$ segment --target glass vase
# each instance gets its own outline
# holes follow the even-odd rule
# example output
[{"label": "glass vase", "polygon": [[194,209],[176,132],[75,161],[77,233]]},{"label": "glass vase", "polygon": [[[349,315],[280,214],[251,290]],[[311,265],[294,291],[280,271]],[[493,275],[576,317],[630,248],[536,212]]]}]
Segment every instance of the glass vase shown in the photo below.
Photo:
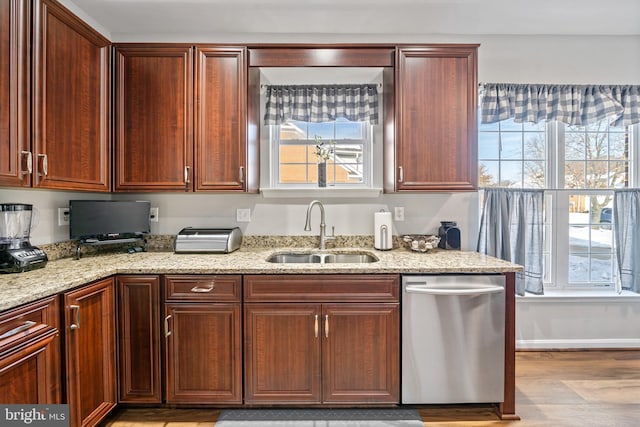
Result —
[{"label": "glass vase", "polygon": [[318,177],[317,181],[318,183],[318,187],[326,187],[327,168],[325,167],[327,166],[326,162],[319,162],[317,165],[317,169]]}]

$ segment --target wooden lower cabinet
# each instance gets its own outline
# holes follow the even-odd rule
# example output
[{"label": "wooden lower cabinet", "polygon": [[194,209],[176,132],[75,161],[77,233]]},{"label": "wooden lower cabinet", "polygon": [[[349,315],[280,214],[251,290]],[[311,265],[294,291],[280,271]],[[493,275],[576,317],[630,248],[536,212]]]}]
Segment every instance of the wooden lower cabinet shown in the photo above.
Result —
[{"label": "wooden lower cabinet", "polygon": [[265,404],[286,402],[291,403],[322,403],[321,363],[321,340],[320,336],[321,308],[320,304],[287,304],[257,303],[245,305],[245,402],[250,404],[259,403]]},{"label": "wooden lower cabinet", "polygon": [[116,405],[116,374],[114,278],[108,278],[64,294],[64,319],[65,329],[67,402],[69,406],[70,426],[74,427],[98,424]]},{"label": "wooden lower cabinet", "polygon": [[165,276],[164,333],[165,337],[166,383],[166,403],[171,404],[242,404],[242,364],[241,289],[241,275],[219,276],[208,275],[178,276]]},{"label": "wooden lower cabinet", "polygon": [[161,365],[161,352],[160,333],[161,328],[160,305],[160,277],[156,275],[119,275],[117,279],[118,322],[119,366],[119,390],[118,401],[124,403],[162,403]]},{"label": "wooden lower cabinet", "polygon": [[[245,336],[245,403],[254,405],[303,404],[336,405],[397,404],[399,400],[399,329],[398,276],[392,275],[369,276],[365,275],[296,275],[292,276],[245,276],[244,332]],[[376,288],[380,293],[366,295],[364,291],[367,286]],[[345,302],[319,302],[323,300]],[[274,302],[278,298],[285,302]],[[261,298],[270,302],[260,302]]]},{"label": "wooden lower cabinet", "polygon": [[61,404],[61,389],[59,315],[59,298],[55,296],[0,314],[0,404]]},{"label": "wooden lower cabinet", "polygon": [[395,303],[374,303],[364,304],[353,303],[323,305],[324,335],[322,361],[323,383],[323,403],[398,403],[399,375],[399,305]]}]

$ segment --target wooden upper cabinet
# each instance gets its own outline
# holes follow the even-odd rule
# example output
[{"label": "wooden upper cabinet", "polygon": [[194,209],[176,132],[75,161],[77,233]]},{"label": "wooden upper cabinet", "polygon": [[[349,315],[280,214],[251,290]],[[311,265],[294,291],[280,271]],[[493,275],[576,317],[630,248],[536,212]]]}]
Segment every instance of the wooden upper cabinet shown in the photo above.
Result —
[{"label": "wooden upper cabinet", "polygon": [[115,191],[152,191],[175,190],[189,191],[193,189],[193,50],[191,46],[123,45],[115,49],[115,98]]},{"label": "wooden upper cabinet", "polygon": [[395,163],[388,156],[386,160],[385,191],[474,191],[477,187],[477,126],[476,119],[477,97],[477,45],[435,45],[437,46],[399,47],[396,74],[396,124]]},{"label": "wooden upper cabinet", "polygon": [[13,186],[31,186],[31,175],[28,171],[28,160],[31,155],[30,146],[29,90],[30,74],[29,66],[30,8],[30,2],[19,0],[0,0],[0,185]]},{"label": "wooden upper cabinet", "polygon": [[58,3],[50,0],[36,1],[34,15],[33,66],[34,79],[33,116],[33,185],[42,188],[98,191],[110,191],[110,42]]},{"label": "wooden upper cabinet", "polygon": [[247,91],[245,59],[245,48],[221,48],[199,47],[196,49],[195,86],[196,107],[195,124],[195,156],[196,160],[195,181],[195,190],[229,190],[242,191],[246,189],[247,176],[246,133],[247,122],[246,103]]}]

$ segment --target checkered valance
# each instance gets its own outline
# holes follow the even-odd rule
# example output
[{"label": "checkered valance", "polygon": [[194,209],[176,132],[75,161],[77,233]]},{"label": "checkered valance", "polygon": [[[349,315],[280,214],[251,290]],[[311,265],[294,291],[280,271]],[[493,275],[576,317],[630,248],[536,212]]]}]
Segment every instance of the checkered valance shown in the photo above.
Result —
[{"label": "checkered valance", "polygon": [[516,123],[550,121],[558,121],[571,125],[588,125],[607,118],[612,126],[625,126],[640,123],[640,86],[635,85],[563,85],[541,84],[486,83],[482,87],[481,93],[482,123],[492,123],[507,119],[513,118]]},{"label": "checkered valance", "polygon": [[351,121],[367,121],[373,124],[378,124],[379,107],[377,86],[373,84],[363,84],[359,85],[306,85],[266,86],[266,106],[264,120],[265,125],[278,125],[290,120],[297,120],[318,123],[344,118]]}]

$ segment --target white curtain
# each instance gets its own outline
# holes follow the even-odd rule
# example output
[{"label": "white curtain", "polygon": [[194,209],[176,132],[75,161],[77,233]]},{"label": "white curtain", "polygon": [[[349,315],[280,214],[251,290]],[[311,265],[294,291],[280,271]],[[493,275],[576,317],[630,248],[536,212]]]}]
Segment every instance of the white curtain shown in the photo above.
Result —
[{"label": "white curtain", "polygon": [[516,293],[523,296],[526,292],[543,295],[543,210],[544,190],[538,190],[497,188],[486,188],[484,192],[484,202],[477,249],[480,252],[524,266],[524,272],[516,273]]},{"label": "white curtain", "polygon": [[640,294],[640,189],[623,189],[614,191],[613,215],[614,237],[616,245],[616,252],[620,278],[622,289],[633,291]]}]

